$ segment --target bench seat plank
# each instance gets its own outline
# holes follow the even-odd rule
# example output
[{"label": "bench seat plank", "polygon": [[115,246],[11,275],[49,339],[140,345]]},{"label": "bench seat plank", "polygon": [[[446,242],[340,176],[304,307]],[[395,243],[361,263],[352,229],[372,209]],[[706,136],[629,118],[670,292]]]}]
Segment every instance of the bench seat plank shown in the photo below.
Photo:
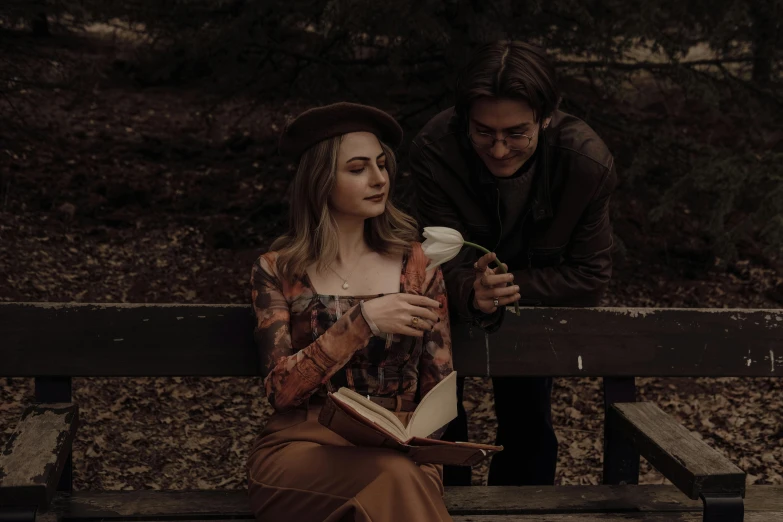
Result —
[{"label": "bench seat plank", "polygon": [[[455,515],[470,514],[563,512],[646,512],[703,511],[702,501],[688,499],[673,485],[586,485],[582,486],[523,486],[519,487],[493,486],[446,487],[446,498],[449,511]],[[783,512],[783,486],[749,486],[744,501],[745,511]]]},{"label": "bench seat plank", "polygon": [[[545,514],[511,515],[458,515],[453,517],[454,522],[598,522],[702,522],[702,515],[698,513],[624,513],[592,514]],[[783,512],[750,512],[745,515],[744,522],[783,522]],[[211,518],[207,519],[178,519],[179,522],[229,522],[254,521],[253,518]],[[144,519],[136,522],[171,522],[171,519]],[[39,518],[40,522],[57,522],[55,518],[48,519],[44,516]]]},{"label": "bench seat plank", "polygon": [[32,404],[26,408],[16,429],[11,435],[0,455],[0,506],[33,506],[46,507],[52,499],[71,449],[78,423],[78,405],[61,403]]},{"label": "bench seat plank", "polygon": [[[702,522],[702,515],[697,513],[610,513],[608,514],[546,514],[524,515],[469,515],[453,517],[454,522],[581,522],[621,522],[625,521],[642,522]],[[757,512],[745,514],[744,522],[783,522],[783,512],[768,512],[762,513]]]},{"label": "bench seat plank", "polygon": [[[506,513],[596,513],[602,511],[627,513],[682,512],[702,513],[702,502],[690,500],[674,487],[666,485],[618,486],[596,486],[446,487],[446,501],[450,512],[457,516],[498,515]],[[251,518],[246,491],[241,490],[219,491],[119,491],[58,493],[51,507],[66,517],[83,519],[144,518],[151,520],[179,515],[178,518],[196,520],[201,517],[216,518]],[[745,500],[745,512],[783,512],[783,486],[755,486],[748,489]]]},{"label": "bench seat plank", "polygon": [[657,469],[684,493],[692,499],[699,499],[700,495],[709,496],[744,496],[746,474],[721,453],[711,447],[692,433],[655,404],[650,402],[638,402],[636,403],[615,403],[609,413],[618,428],[631,439],[641,454]]}]

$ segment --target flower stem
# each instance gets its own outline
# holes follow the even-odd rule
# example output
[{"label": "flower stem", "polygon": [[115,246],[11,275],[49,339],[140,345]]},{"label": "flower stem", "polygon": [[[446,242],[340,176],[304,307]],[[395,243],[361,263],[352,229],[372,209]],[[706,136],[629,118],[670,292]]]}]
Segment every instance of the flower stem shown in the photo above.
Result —
[{"label": "flower stem", "polygon": [[[474,248],[486,254],[492,253],[489,250],[482,246],[468,241],[463,241],[463,245],[469,246]],[[503,273],[507,273],[507,271],[504,267],[500,260],[496,258],[495,262],[499,269]],[[518,300],[515,304],[515,314],[520,317],[520,312]]]}]

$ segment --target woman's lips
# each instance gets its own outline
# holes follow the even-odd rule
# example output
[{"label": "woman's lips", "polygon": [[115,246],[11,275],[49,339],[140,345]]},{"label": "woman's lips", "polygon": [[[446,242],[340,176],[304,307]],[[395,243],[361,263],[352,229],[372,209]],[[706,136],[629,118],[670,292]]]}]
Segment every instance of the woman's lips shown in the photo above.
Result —
[{"label": "woman's lips", "polygon": [[384,199],[385,195],[381,194],[380,195],[369,197],[364,199],[366,200],[374,202],[380,202]]}]

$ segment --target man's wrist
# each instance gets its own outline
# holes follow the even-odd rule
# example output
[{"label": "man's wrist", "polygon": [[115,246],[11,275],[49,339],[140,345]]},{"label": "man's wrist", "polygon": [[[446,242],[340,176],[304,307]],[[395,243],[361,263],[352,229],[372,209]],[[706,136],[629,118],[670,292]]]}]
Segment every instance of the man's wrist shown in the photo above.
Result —
[{"label": "man's wrist", "polygon": [[471,315],[476,315],[482,312],[474,305],[475,301],[476,301],[475,296],[475,291],[471,288],[468,298],[468,302],[467,309]]},{"label": "man's wrist", "polygon": [[475,290],[471,290],[469,297],[468,306],[468,310],[474,317],[483,318],[489,317],[494,315],[498,312],[496,311],[492,313],[488,313],[484,312],[474,305],[475,300]]},{"label": "man's wrist", "polygon": [[474,303],[476,302],[475,296],[473,292],[471,292],[471,294],[469,298],[468,306],[468,310],[471,314],[475,316],[480,315],[487,315],[479,309],[478,309]]}]

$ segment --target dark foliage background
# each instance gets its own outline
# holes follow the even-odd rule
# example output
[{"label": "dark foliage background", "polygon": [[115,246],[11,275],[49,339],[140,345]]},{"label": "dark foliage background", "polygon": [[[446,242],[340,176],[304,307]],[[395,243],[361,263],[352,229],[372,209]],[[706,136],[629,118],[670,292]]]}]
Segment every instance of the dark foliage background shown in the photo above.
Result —
[{"label": "dark foliage background", "polygon": [[[156,0],[6,0],[0,7],[0,274],[0,299],[10,301],[159,302],[247,302],[249,265],[282,229],[286,221],[288,185],[293,167],[276,155],[276,137],[288,118],[311,106],[342,100],[374,104],[394,114],[405,128],[408,141],[431,116],[450,105],[455,72],[478,42],[507,36],[544,44],[556,61],[564,89],[563,109],[584,118],[603,137],[616,157],[621,182],[613,202],[616,271],[606,305],[779,308],[783,302],[783,141],[781,72],[783,0],[627,1],[401,0],[385,3],[362,0]],[[86,422],[75,450],[77,487],[241,487],[245,450],[269,412],[256,380],[219,379],[103,380],[77,380],[76,391]],[[749,471],[753,483],[782,483],[780,385],[773,380],[643,379],[639,394],[662,405]],[[554,406],[561,444],[560,483],[594,483],[600,470],[600,389],[596,380],[559,379]],[[491,386],[476,378],[469,388],[472,435],[478,439],[493,438]],[[22,405],[32,395],[28,379],[11,379],[0,390],[0,433],[9,434]],[[395,200],[409,210],[412,187],[406,170],[407,140],[399,152],[402,165]],[[661,480],[646,467],[645,481]]]}]

